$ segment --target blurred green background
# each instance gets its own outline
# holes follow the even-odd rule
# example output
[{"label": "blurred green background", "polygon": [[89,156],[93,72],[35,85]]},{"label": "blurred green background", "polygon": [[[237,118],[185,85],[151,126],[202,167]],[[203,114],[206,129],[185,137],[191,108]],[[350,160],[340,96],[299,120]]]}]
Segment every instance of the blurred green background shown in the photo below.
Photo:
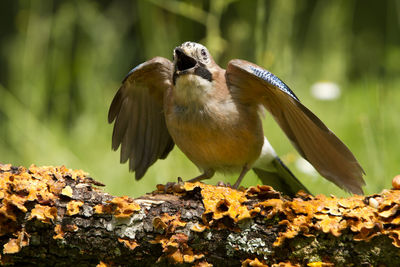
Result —
[{"label": "blurred green background", "polygon": [[[279,0],[273,1],[223,1],[219,0],[199,1],[152,0],[132,1],[125,0],[103,1],[86,0],[66,1],[57,0],[42,1],[0,1],[0,162],[18,165],[65,165],[69,168],[85,170],[98,180],[107,184],[105,190],[113,194],[138,196],[154,189],[156,184],[176,180],[177,175],[187,179],[198,175],[197,169],[176,147],[167,159],[156,162],[141,181],[135,182],[133,174],[128,172],[128,166],[119,164],[119,152],[110,151],[112,127],[106,120],[109,105],[123,78],[132,67],[155,56],[162,56],[172,59],[172,49],[187,40],[200,42],[207,46],[217,62],[224,67],[231,58],[242,58],[256,63],[271,71],[287,83],[307,107],[316,113],[351,149],[366,171],[366,193],[373,193],[390,187],[391,178],[400,173],[400,89],[400,1],[372,1],[360,0],[314,1]],[[295,165],[299,156],[268,113],[264,124],[269,139],[279,154],[299,178],[315,193],[346,195],[343,191],[320,177],[304,173]],[[322,101],[312,96],[310,89],[318,81],[330,81],[341,89],[341,97],[330,101]],[[214,183],[219,180],[234,181],[237,177],[218,174],[209,183]],[[242,184],[248,186],[258,183],[257,178],[251,172]]]}]

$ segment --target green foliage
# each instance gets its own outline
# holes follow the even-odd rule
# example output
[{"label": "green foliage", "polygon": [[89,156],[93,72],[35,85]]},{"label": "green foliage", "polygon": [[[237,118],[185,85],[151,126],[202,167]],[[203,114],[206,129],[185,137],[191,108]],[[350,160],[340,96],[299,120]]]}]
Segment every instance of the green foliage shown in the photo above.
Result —
[{"label": "green foliage", "polygon": [[[400,6],[398,1],[376,1],[350,0],[328,1],[234,1],[188,1],[166,0],[129,1],[125,0],[103,1],[86,0],[72,1],[40,1],[16,0],[1,2],[0,7],[0,43],[0,162],[18,165],[60,165],[87,170],[97,179],[105,182],[110,193],[137,196],[155,188],[155,184],[175,181],[177,176],[187,179],[198,175],[196,167],[176,148],[166,160],[156,162],[140,182],[134,181],[133,174],[128,173],[128,166],[119,164],[119,152],[111,151],[111,127],[106,120],[109,105],[124,75],[134,66],[154,56],[171,57],[173,48],[183,42],[190,40],[200,42],[208,47],[216,60],[223,66],[232,58],[243,58],[254,62],[272,71],[289,85],[304,103],[320,117],[351,149],[366,170],[367,194],[390,187],[391,178],[399,172],[400,146],[397,136],[400,132],[400,109],[397,101],[400,97]],[[278,152],[293,171],[315,193],[344,194],[326,180],[301,173],[294,164],[298,156],[282,132],[267,113],[265,125],[266,134]],[[342,90],[341,98],[326,103],[311,97],[309,87],[321,79],[339,84]],[[236,175],[217,175],[209,182],[214,183],[219,180],[234,181]],[[245,186],[257,183],[257,179],[252,173],[244,181]]]}]

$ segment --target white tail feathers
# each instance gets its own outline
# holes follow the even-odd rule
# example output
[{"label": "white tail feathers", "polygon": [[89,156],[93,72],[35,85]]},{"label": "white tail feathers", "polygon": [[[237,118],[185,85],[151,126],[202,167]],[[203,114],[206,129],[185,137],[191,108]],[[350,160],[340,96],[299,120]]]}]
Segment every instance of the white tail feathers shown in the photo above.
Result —
[{"label": "white tail feathers", "polygon": [[263,145],[262,150],[259,157],[253,165],[254,168],[256,168],[268,171],[275,171],[275,168],[272,163],[273,161],[277,156],[276,152],[275,151],[265,136]]},{"label": "white tail feathers", "polygon": [[272,186],[274,189],[280,191],[285,194],[294,197],[299,190],[302,190],[308,193],[310,192],[307,189],[294,175],[287,167],[279,158],[274,150],[266,138],[264,136],[264,142],[260,156],[253,166],[253,170],[257,175],[262,182],[264,184]]}]

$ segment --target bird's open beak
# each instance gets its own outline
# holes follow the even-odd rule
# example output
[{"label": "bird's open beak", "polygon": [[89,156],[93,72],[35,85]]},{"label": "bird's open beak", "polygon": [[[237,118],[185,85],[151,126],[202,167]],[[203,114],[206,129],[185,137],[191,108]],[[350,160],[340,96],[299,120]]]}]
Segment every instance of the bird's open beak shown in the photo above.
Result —
[{"label": "bird's open beak", "polygon": [[197,61],[193,58],[187,55],[183,49],[179,47],[178,47],[174,50],[175,56],[175,63],[177,71],[185,71],[195,67],[197,63]]}]

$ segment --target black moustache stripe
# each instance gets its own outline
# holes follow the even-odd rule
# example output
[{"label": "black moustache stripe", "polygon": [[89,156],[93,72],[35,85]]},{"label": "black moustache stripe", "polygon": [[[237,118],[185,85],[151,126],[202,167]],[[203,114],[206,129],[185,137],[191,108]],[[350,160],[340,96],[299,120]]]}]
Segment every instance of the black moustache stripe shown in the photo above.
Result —
[{"label": "black moustache stripe", "polygon": [[[212,76],[211,72],[209,72],[206,68],[201,66],[197,66],[195,69],[193,74],[194,74],[203,78],[204,79],[209,80],[207,81],[212,82]],[[188,73],[184,71],[183,71],[178,74],[177,70],[175,70],[173,74],[173,83],[175,86],[177,77],[183,74]]]},{"label": "black moustache stripe", "polygon": [[177,84],[176,83],[176,79],[178,76],[176,69],[173,74],[173,78],[172,76],[173,80],[173,85]]},{"label": "black moustache stripe", "polygon": [[210,72],[204,67],[200,66],[195,69],[194,74],[199,76],[209,81],[210,82],[212,82],[212,76],[211,72]]}]

